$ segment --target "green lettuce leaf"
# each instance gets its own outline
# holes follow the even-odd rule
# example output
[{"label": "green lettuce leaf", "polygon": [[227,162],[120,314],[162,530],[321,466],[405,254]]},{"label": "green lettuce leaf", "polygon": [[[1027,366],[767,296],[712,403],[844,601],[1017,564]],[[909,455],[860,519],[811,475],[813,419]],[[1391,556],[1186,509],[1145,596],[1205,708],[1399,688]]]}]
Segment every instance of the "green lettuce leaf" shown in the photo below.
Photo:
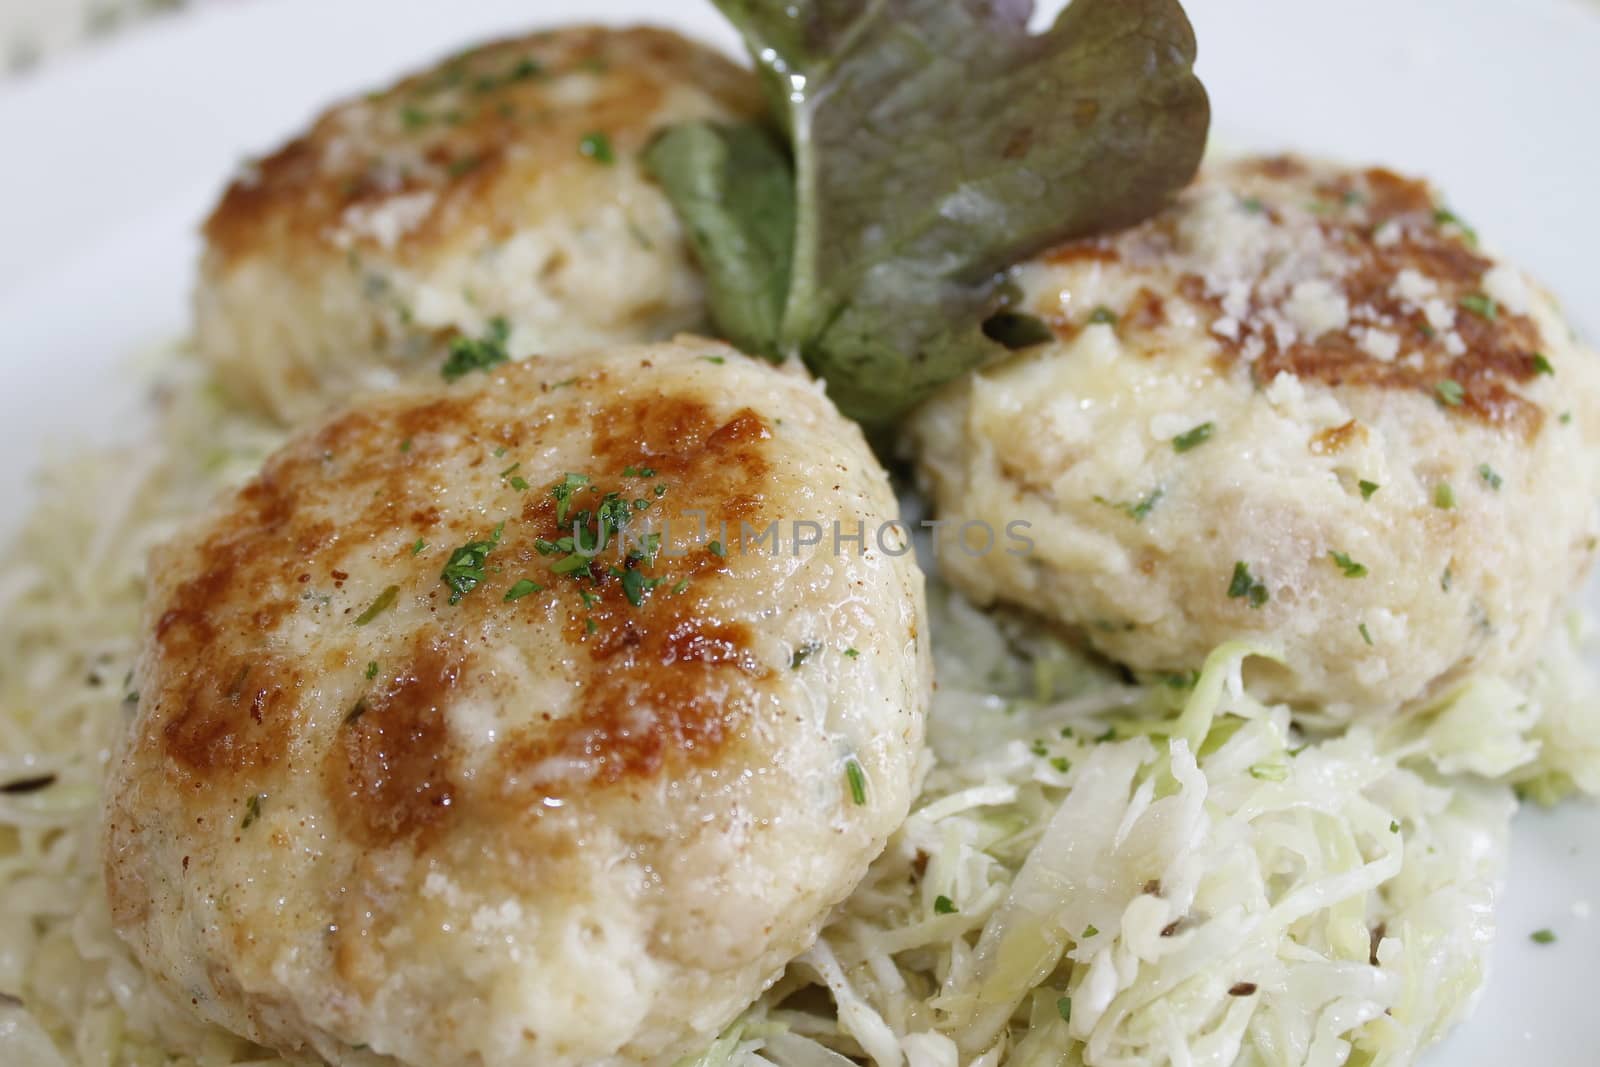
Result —
[{"label": "green lettuce leaf", "polygon": [[1075,0],[1043,35],[1029,34],[1027,0],[719,0],[719,6],[746,36],[791,147],[789,159],[759,130],[697,123],[670,129],[651,147],[646,161],[674,200],[708,276],[713,318],[730,340],[767,355],[804,357],[845,412],[870,424],[889,421],[944,382],[1007,350],[982,327],[1014,300],[1007,268],[1058,241],[1133,223],[1155,212],[1197,169],[1209,121],[1208,99],[1193,73],[1194,35],[1177,0]]}]

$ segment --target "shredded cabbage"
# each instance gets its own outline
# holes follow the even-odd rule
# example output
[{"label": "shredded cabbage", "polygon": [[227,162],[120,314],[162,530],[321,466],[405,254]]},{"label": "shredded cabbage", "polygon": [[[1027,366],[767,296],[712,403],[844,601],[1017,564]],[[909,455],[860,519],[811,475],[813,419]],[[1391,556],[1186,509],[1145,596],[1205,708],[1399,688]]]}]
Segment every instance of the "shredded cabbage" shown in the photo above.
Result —
[{"label": "shredded cabbage", "polygon": [[[818,940],[732,1028],[686,1067],[969,1067],[1159,1067],[1406,1064],[1467,1010],[1482,980],[1514,786],[1546,800],[1576,789],[1600,794],[1600,700],[1579,650],[1587,636],[1576,621],[1555,637],[1529,679],[1474,679],[1421,716],[1320,738],[1301,736],[1287,709],[1262,705],[1243,688],[1241,663],[1271,650],[1227,644],[1193,677],[1130,680],[1032,625],[936,595],[939,689],[931,717],[929,771],[916,810]],[[0,1063],[76,1067],[267,1067],[284,1061],[199,1022],[149,984],[111,930],[99,876],[98,797],[135,650],[145,553],[180,521],[255,468],[280,435],[223,404],[190,360],[165,368],[155,429],[142,447],[73,459],[52,468],[0,575],[0,783],[49,778],[49,784],[0,799]]]}]

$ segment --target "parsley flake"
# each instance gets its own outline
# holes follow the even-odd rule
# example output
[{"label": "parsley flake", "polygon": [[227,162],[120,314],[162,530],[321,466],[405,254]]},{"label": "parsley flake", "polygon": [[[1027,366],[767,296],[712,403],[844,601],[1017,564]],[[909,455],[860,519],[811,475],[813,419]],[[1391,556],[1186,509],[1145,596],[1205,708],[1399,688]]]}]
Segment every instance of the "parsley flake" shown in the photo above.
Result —
[{"label": "parsley flake", "polygon": [[364,626],[371,622],[395,603],[399,590],[397,585],[389,585],[374,600],[355,620],[355,625]]},{"label": "parsley flake", "polygon": [[505,602],[513,602],[533,593],[542,592],[544,587],[528,579],[520,579],[509,588],[503,598]]},{"label": "parsley flake", "polygon": [[1486,463],[1478,465],[1478,473],[1483,480],[1493,491],[1497,491],[1503,486],[1503,478],[1491,467]]},{"label": "parsley flake", "polygon": [[1209,440],[1215,429],[1214,423],[1208,421],[1197,426],[1188,431],[1173,438],[1171,442],[1175,452],[1183,453],[1199,446]]},{"label": "parsley flake", "polygon": [[1252,608],[1259,608],[1269,600],[1269,593],[1264,583],[1253,577],[1247,564],[1243,561],[1236,561],[1227,592],[1230,598],[1247,598]]},{"label": "parsley flake", "polygon": [[369,680],[374,679],[378,671],[378,665],[376,661],[369,661],[365,671],[365,678]]},{"label": "parsley flake", "polygon": [[1438,383],[1435,388],[1436,394],[1440,402],[1446,406],[1455,407],[1462,405],[1465,391],[1458,381],[1447,379]]},{"label": "parsley flake", "polygon": [[1057,999],[1056,1007],[1059,1015],[1064,1022],[1070,1022],[1072,1010],[1072,1002],[1070,997],[1063,996]]},{"label": "parsley flake", "polygon": [[1454,508],[1456,502],[1452,486],[1447,482],[1441,482],[1435,487],[1433,498],[1434,506],[1440,509],[1447,510]]},{"label": "parsley flake", "polygon": [[1494,299],[1484,294],[1474,293],[1461,297],[1459,303],[1462,308],[1490,322],[1495,321],[1498,315],[1498,305]]},{"label": "parsley flake", "polygon": [[580,141],[579,148],[580,154],[602,165],[611,165],[616,161],[611,142],[608,136],[602,132],[592,132],[584,135]]},{"label": "parsley flake", "polygon": [[1534,942],[1541,945],[1547,945],[1555,942],[1557,938],[1555,934],[1552,930],[1546,928],[1535,931],[1530,935],[1530,939]]},{"label": "parsley flake", "polygon": [[1359,490],[1364,501],[1370,500],[1371,497],[1382,487],[1377,483],[1366,480],[1360,480],[1358,483]]},{"label": "parsley flake", "polygon": [[1366,644],[1370,647],[1374,646],[1374,642],[1368,630],[1367,625],[1363,622],[1358,625],[1358,631]]},{"label": "parsley flake", "polygon": [[1533,366],[1536,374],[1551,376],[1555,373],[1552,365],[1547,358],[1541,353],[1535,352],[1532,357]]},{"label": "parsley flake", "polygon": [[456,604],[487,578],[486,563],[487,556],[500,542],[505,524],[503,520],[494,529],[489,539],[469,542],[454,549],[439,577],[452,590],[448,602],[452,605]]},{"label": "parsley flake", "polygon": [[255,823],[261,816],[262,802],[264,798],[264,794],[254,794],[246,800],[246,813],[240,825],[242,829],[247,829]]},{"label": "parsley flake", "polygon": [[845,769],[849,790],[853,803],[858,806],[866,805],[866,782],[864,770],[853,755],[846,760]]},{"label": "parsley flake", "polygon": [[942,915],[953,914],[958,911],[952,900],[948,896],[940,895],[935,898],[933,909],[936,914]]},{"label": "parsley flake", "polygon": [[1348,554],[1333,549],[1328,554],[1335,564],[1342,570],[1345,577],[1350,578],[1361,578],[1367,576],[1368,570],[1365,565],[1353,560]]},{"label": "parsley flake", "polygon": [[487,332],[479,339],[458,337],[451,341],[448,356],[441,368],[441,374],[446,382],[453,382],[475,371],[485,371],[494,366],[508,361],[510,357],[505,347],[510,332],[508,323],[502,316],[491,320]]}]

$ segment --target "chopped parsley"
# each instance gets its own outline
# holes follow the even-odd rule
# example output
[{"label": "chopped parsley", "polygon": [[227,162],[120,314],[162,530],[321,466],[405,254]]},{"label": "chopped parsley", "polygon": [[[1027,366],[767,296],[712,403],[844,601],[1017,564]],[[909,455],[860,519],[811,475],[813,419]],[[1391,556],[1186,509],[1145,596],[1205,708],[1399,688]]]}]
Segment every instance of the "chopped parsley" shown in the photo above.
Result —
[{"label": "chopped parsley", "polygon": [[374,679],[378,671],[378,663],[370,660],[365,670],[365,678],[369,680]]},{"label": "chopped parsley", "polygon": [[1447,379],[1438,383],[1435,388],[1436,394],[1440,402],[1446,406],[1454,407],[1462,405],[1465,391],[1458,381]]},{"label": "chopped parsley", "polygon": [[714,555],[720,558],[726,558],[726,549],[719,540],[712,540],[708,546],[708,550]]},{"label": "chopped parsley", "polygon": [[1346,578],[1361,578],[1367,576],[1368,572],[1366,566],[1352,559],[1348,554],[1333,549],[1328,555],[1342,571]]},{"label": "chopped parsley", "polygon": [[1453,582],[1453,574],[1451,568],[1447,566],[1441,575],[1440,584],[1441,590],[1447,592],[1450,590]]},{"label": "chopped parsley", "polygon": [[1214,423],[1208,421],[1197,426],[1188,431],[1173,438],[1171,442],[1175,452],[1184,453],[1205,443],[1212,435],[1215,428]]},{"label": "chopped parsley", "polygon": [[534,593],[543,591],[544,587],[528,579],[520,579],[509,588],[503,598],[505,602],[512,602]]},{"label": "chopped parsley", "polygon": [[609,165],[615,163],[615,157],[611,142],[608,136],[602,132],[592,132],[584,135],[580,141],[579,148],[580,154],[602,165]]},{"label": "chopped parsley", "polygon": [[809,641],[797,647],[791,655],[791,669],[798,669],[816,652],[822,647],[819,642]]},{"label": "chopped parsley", "polygon": [[860,653],[856,648],[850,647],[845,650],[844,655],[849,658],[854,659],[859,657]]},{"label": "chopped parsley", "polygon": [[1529,938],[1535,943],[1542,945],[1547,945],[1555,942],[1557,938],[1555,934],[1552,930],[1547,928],[1534,931]]},{"label": "chopped parsley", "polygon": [[644,574],[636,569],[629,568],[623,571],[621,575],[621,585],[625,596],[631,605],[635,607],[642,606],[645,593],[654,588],[660,579],[648,579]]},{"label": "chopped parsley", "polygon": [[725,357],[718,355],[706,355],[699,358],[715,365],[722,365],[726,362]]},{"label": "chopped parsley", "polygon": [[1533,366],[1536,373],[1549,376],[1553,376],[1555,372],[1553,367],[1547,358],[1541,353],[1535,352],[1532,357]]},{"label": "chopped parsley", "polygon": [[1118,319],[1117,314],[1108,307],[1101,305],[1093,309],[1088,320],[1092,324],[1116,325]]},{"label": "chopped parsley", "polygon": [[627,477],[654,478],[657,472],[654,468],[648,467],[641,467],[629,466],[624,468],[623,475]]},{"label": "chopped parsley", "polygon": [[1490,322],[1495,321],[1498,314],[1498,306],[1494,299],[1484,294],[1474,293],[1461,297],[1459,303],[1462,308]]},{"label": "chopped parsley", "polygon": [[1070,997],[1063,996],[1057,999],[1056,1005],[1058,1013],[1061,1018],[1064,1022],[1070,1022],[1072,1011],[1072,1002]]},{"label": "chopped parsley", "polygon": [[957,908],[948,896],[940,895],[935,898],[933,909],[936,914],[943,915],[953,914],[957,912]]},{"label": "chopped parsley", "polygon": [[485,566],[488,554],[500,543],[505,523],[503,519],[494,529],[489,539],[469,542],[454,549],[439,577],[452,590],[448,603],[455,605],[488,577]]},{"label": "chopped parsley", "polygon": [[550,490],[550,494],[557,503],[556,518],[558,524],[565,524],[569,510],[572,495],[581,488],[590,484],[590,477],[576,473],[567,473],[561,481],[556,483]]},{"label": "chopped parsley", "polygon": [[249,829],[261,816],[262,802],[264,798],[262,794],[253,794],[246,800],[246,813],[240,825],[242,829]]},{"label": "chopped parsley", "polygon": [[1374,642],[1368,630],[1367,625],[1363,622],[1358,625],[1358,630],[1365,643],[1369,646],[1374,646]]},{"label": "chopped parsley", "polygon": [[515,475],[508,480],[511,487],[520,492],[524,492],[530,490],[530,484],[523,478],[519,475]]},{"label": "chopped parsley", "polygon": [[1447,510],[1454,508],[1456,502],[1452,486],[1447,482],[1441,482],[1435,487],[1433,498],[1434,506],[1440,509]]},{"label": "chopped parsley", "polygon": [[1392,820],[1389,827],[1390,833],[1399,833],[1400,829],[1400,825],[1398,821]]},{"label": "chopped parsley", "polygon": [[1050,760],[1051,766],[1058,772],[1064,774],[1070,770],[1071,765],[1070,760],[1065,757],[1055,757]]},{"label": "chopped parsley", "polygon": [[371,622],[395,603],[399,590],[398,585],[389,585],[374,600],[355,620],[355,625],[364,626]]},{"label": "chopped parsley", "polygon": [[509,325],[503,317],[497,317],[491,320],[487,332],[478,339],[458,337],[451,341],[448,355],[440,370],[445,382],[454,382],[472,372],[486,370],[510,359],[505,344],[510,334]]},{"label": "chopped parsley", "polygon": [[1381,487],[1378,483],[1366,480],[1359,480],[1358,487],[1364,501],[1370,500],[1371,498]]},{"label": "chopped parsley", "polygon": [[1470,245],[1476,246],[1478,242],[1478,235],[1474,229],[1450,210],[1443,208],[1437,208],[1434,213],[1434,220],[1439,226],[1453,225],[1460,229],[1464,237]]},{"label": "chopped parsley", "polygon": [[1114,501],[1101,496],[1094,496],[1094,501],[1122,512],[1136,522],[1142,522],[1150,513],[1164,495],[1164,488],[1158,487],[1137,501]]},{"label": "chopped parsley", "polygon": [[414,557],[420,554],[427,546],[427,542],[422,538],[418,538],[416,542],[412,545],[410,554]]},{"label": "chopped parsley", "polygon": [[1247,598],[1252,608],[1259,608],[1269,600],[1269,593],[1264,583],[1252,576],[1248,564],[1243,561],[1236,561],[1227,592],[1230,598]]},{"label": "chopped parsley", "polygon": [[846,759],[845,770],[848,786],[853,803],[859,806],[866,804],[866,786],[865,773],[858,761],[853,756]]},{"label": "chopped parsley", "polygon": [[1240,206],[1247,212],[1253,214],[1263,214],[1267,210],[1264,204],[1258,197],[1248,197],[1240,200]]},{"label": "chopped parsley", "polygon": [[399,447],[400,452],[404,453],[408,453],[411,451],[413,444],[413,439],[408,437],[402,441]]},{"label": "chopped parsley", "polygon": [[1485,483],[1493,490],[1497,491],[1503,486],[1503,478],[1491,467],[1486,463],[1479,465],[1478,472]]},{"label": "chopped parsley", "polygon": [[675,595],[685,592],[689,585],[689,578],[683,578],[674,586],[671,592]]},{"label": "chopped parsley", "polygon": [[1091,924],[1084,929],[1081,940],[1085,940],[1097,936],[1100,932],[1095,925]]}]

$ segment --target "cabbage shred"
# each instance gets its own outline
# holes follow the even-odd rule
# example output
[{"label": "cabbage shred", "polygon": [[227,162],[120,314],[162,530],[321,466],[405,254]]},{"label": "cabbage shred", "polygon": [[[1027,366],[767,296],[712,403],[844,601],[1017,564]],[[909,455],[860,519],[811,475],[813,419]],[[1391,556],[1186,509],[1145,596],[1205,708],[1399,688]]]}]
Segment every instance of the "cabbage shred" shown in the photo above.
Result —
[{"label": "cabbage shred", "polygon": [[[1468,1010],[1483,978],[1515,787],[1542,799],[1600,790],[1599,702],[1573,697],[1596,689],[1581,660],[1582,623],[1563,628],[1529,679],[1479,678],[1400,726],[1356,726],[1337,736],[1307,736],[1286,709],[1261,704],[1242,685],[1242,662],[1269,649],[1222,646],[1196,675],[1128,681],[1041,631],[935,589],[939,676],[925,785],[913,813],[815,944],[705,1053],[684,1062],[699,1067],[966,1067],[1162,1067],[1407,1064]],[[70,458],[51,467],[0,575],[0,936],[0,1062],[55,1067],[268,1067],[286,1062],[193,1018],[148,982],[112,932],[99,873],[99,792],[113,742],[137,698],[125,683],[135,656],[146,553],[223,488],[248,477],[281,436],[222,401],[190,359],[165,367],[154,427],[141,448]]]}]

